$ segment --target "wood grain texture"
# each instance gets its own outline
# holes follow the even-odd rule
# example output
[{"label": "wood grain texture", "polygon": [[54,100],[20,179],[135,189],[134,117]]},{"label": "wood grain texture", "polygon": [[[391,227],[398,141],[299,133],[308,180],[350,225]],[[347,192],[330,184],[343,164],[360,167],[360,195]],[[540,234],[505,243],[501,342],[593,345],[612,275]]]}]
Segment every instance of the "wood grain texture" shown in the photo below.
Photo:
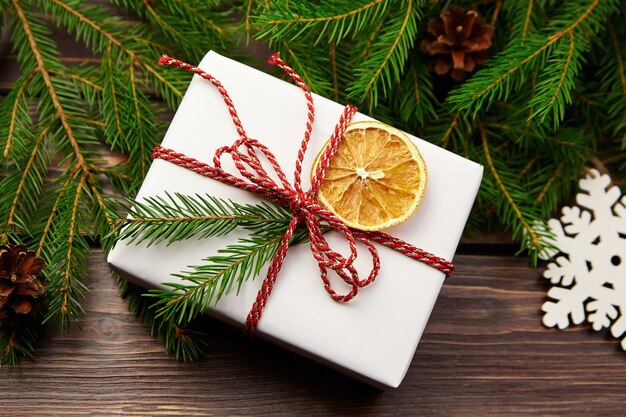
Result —
[{"label": "wood grain texture", "polygon": [[538,270],[528,267],[526,259],[506,256],[461,255],[456,258],[459,270],[445,285],[404,382],[397,390],[378,391],[313,362],[262,341],[246,337],[240,331],[207,318],[206,331],[213,335],[209,355],[198,363],[182,363],[165,354],[161,342],[151,337],[118,297],[118,291],[100,251],[96,250],[91,258],[93,281],[85,304],[87,313],[82,319],[83,330],[73,329],[69,335],[48,330],[43,336],[37,361],[25,361],[17,370],[0,369],[0,415],[135,415],[139,416],[254,415],[342,415],[507,416],[516,415],[575,416],[614,416],[620,414],[626,401],[626,356],[608,335],[596,334],[587,327],[578,327],[564,332],[542,327],[539,309],[547,287]]}]

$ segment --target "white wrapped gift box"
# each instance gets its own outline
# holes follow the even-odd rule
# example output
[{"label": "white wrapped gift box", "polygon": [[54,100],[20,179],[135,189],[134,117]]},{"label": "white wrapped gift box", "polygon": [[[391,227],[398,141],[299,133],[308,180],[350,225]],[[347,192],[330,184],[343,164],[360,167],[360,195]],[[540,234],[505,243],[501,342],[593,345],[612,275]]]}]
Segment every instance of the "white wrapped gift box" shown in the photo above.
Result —
[{"label": "white wrapped gift box", "polygon": [[[357,297],[348,303],[339,303],[332,300],[323,288],[318,267],[307,244],[291,247],[259,325],[257,335],[374,385],[396,387],[400,384],[408,368],[444,280],[443,273],[391,249],[377,244],[382,266],[376,282],[360,291]],[[303,93],[296,86],[209,51],[199,66],[222,82],[231,95],[247,133],[267,145],[290,178],[304,129],[307,112]],[[416,214],[406,222],[386,231],[392,235],[448,260],[452,259],[480,184],[483,168],[479,165],[408,134],[423,155],[428,171],[428,184],[425,196]],[[217,147],[232,144],[238,137],[222,98],[212,84],[195,75],[163,141],[163,146],[210,164]],[[170,275],[189,270],[188,266],[203,264],[202,260],[246,234],[237,230],[227,236],[151,246],[119,242],[107,257],[111,267],[129,280],[145,287],[164,287],[162,283],[178,281]],[[192,172],[162,160],[154,160],[136,199],[168,193],[207,194],[243,203],[260,202],[257,196]],[[308,176],[313,159],[330,136],[343,110],[343,106],[314,94],[316,114],[311,143],[304,164],[303,187],[309,189]],[[246,282],[238,295],[233,290],[206,313],[242,327],[265,275],[265,269],[255,280]],[[366,249],[359,245],[360,255],[354,265],[365,275],[372,263]],[[329,232],[328,241],[342,253],[347,253],[345,242],[334,232]],[[352,121],[371,120],[359,112]]]}]

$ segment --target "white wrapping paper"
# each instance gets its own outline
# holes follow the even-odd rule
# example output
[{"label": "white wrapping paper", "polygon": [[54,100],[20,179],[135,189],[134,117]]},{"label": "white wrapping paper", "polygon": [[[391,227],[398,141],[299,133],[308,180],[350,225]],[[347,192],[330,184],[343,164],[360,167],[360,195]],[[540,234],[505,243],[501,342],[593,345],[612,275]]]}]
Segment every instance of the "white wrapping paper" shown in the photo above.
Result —
[{"label": "white wrapping paper", "polygon": [[[258,335],[337,369],[373,385],[397,387],[407,371],[444,279],[443,273],[383,246],[377,245],[382,265],[377,281],[361,291],[355,299],[346,304],[334,302],[324,290],[317,265],[307,245],[297,245],[290,249],[258,328]],[[302,92],[293,85],[209,51],[199,66],[220,80],[229,92],[249,135],[260,140],[272,150],[290,179],[306,121],[306,107]],[[480,184],[483,167],[410,135],[424,157],[428,171],[428,186],[420,208],[412,218],[387,232],[434,254],[450,260],[453,256]],[[216,149],[237,139],[237,134],[221,97],[209,82],[195,75],[163,141],[163,146],[210,164]],[[162,287],[162,283],[177,281],[169,275],[186,270],[188,266],[202,264],[201,260],[243,236],[244,232],[235,232],[223,237],[181,242],[168,246],[128,245],[121,241],[110,253],[107,261],[118,272],[132,281],[146,287]],[[209,194],[243,203],[260,201],[255,195],[220,183],[161,160],[154,160],[136,199],[176,192],[187,194]],[[303,169],[304,188],[309,189],[308,175],[314,157],[331,134],[344,107],[314,94],[316,114],[312,138]],[[235,324],[243,325],[265,274],[265,269],[256,280],[245,283],[238,297],[233,290],[206,313]],[[355,265],[365,275],[371,264],[367,249],[360,247],[360,255]],[[332,231],[328,241],[343,253],[347,253],[345,243]],[[359,112],[352,121],[369,120]]]}]

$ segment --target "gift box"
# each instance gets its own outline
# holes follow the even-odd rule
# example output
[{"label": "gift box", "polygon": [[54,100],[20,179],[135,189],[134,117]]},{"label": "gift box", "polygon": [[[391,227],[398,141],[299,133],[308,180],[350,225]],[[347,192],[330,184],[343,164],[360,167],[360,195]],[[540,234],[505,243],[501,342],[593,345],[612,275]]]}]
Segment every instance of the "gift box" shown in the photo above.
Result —
[{"label": "gift box", "polygon": [[[381,266],[378,278],[348,303],[338,303],[328,296],[320,280],[320,271],[308,245],[298,244],[291,247],[257,329],[257,335],[376,386],[398,387],[406,373],[444,280],[444,273],[377,243]],[[292,173],[307,117],[307,109],[302,93],[298,87],[210,51],[198,66],[220,81],[229,92],[248,135],[259,140],[273,152],[285,172]],[[407,135],[419,148],[428,169],[427,190],[418,211],[407,221],[390,229],[387,233],[448,260],[452,259],[480,184],[483,168],[479,165],[411,135]],[[238,137],[223,99],[212,84],[195,75],[161,145],[211,165],[215,149],[233,143]],[[178,281],[171,274],[181,273],[246,235],[246,231],[237,230],[224,236],[154,245],[118,242],[108,256],[110,266],[127,279],[144,287],[165,288],[163,283]],[[205,177],[158,158],[153,162],[136,198],[140,201],[147,197],[178,193],[190,195],[207,194],[241,203],[258,203],[263,200],[256,195]],[[308,173],[316,155],[331,135],[345,106],[313,94],[316,114],[309,150],[304,161],[303,189],[309,189]],[[223,296],[206,313],[241,327],[255,299],[265,274],[265,269],[257,279],[245,282],[238,293],[233,291]],[[336,231],[326,233],[330,244],[345,254],[347,245]],[[362,248],[354,266],[361,272],[371,267],[370,255]],[[372,120],[358,112],[352,121]]]}]

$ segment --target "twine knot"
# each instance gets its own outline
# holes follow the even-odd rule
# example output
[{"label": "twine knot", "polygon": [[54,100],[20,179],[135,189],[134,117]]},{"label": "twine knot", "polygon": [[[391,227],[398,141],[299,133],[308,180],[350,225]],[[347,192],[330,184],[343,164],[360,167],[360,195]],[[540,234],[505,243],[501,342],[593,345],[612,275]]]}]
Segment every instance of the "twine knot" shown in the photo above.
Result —
[{"label": "twine knot", "polygon": [[303,192],[299,191],[300,192],[294,192],[291,199],[290,204],[289,204],[294,216],[301,216],[303,208],[305,209],[312,205],[312,201],[306,198]]}]

